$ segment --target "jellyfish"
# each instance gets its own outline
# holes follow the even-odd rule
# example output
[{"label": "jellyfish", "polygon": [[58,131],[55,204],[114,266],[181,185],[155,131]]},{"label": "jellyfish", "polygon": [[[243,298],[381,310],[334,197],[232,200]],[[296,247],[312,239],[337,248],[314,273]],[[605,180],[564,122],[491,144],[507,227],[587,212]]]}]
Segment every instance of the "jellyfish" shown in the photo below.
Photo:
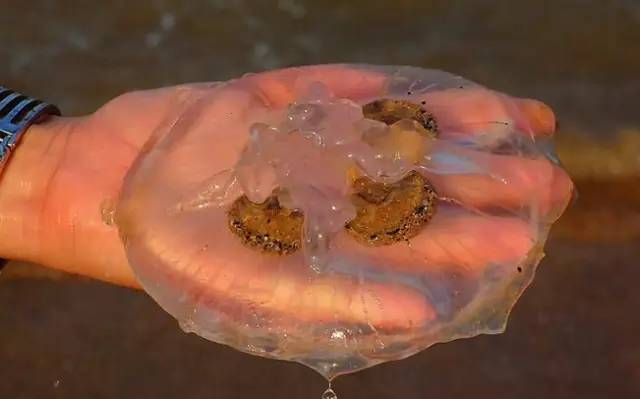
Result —
[{"label": "jellyfish", "polygon": [[300,362],[329,379],[389,361],[403,359],[437,343],[504,331],[511,308],[533,278],[550,228],[566,207],[572,184],[552,151],[553,115],[541,102],[513,98],[446,72],[403,66],[331,65],[310,69],[298,68],[245,76],[212,86],[195,86],[175,104],[127,174],[117,205],[115,220],[131,266],[146,292],[178,321],[183,330],[254,355]]}]

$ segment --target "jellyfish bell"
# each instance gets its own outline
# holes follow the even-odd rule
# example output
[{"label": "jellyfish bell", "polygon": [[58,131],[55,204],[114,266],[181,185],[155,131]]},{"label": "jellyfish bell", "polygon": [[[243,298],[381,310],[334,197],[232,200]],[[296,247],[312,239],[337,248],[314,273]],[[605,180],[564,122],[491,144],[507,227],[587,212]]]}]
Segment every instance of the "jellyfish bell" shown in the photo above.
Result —
[{"label": "jellyfish bell", "polygon": [[401,359],[439,342],[503,330],[510,309],[533,277],[550,226],[567,204],[571,183],[555,163],[548,158],[548,134],[538,146],[539,120],[533,127],[516,100],[444,72],[416,68],[344,65],[292,69],[243,77],[194,94],[158,130],[125,179],[115,217],[131,265],[145,290],[188,331],[252,354],[300,362],[317,370],[328,379],[387,361]]}]

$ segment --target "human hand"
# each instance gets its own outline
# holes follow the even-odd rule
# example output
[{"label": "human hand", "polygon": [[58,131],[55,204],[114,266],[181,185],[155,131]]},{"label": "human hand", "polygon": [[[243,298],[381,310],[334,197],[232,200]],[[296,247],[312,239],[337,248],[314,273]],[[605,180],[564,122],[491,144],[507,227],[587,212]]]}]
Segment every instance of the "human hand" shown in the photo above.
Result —
[{"label": "human hand", "polygon": [[[60,118],[30,128],[5,171],[0,186],[0,256],[31,261],[62,270],[128,286],[138,286],[137,280],[128,264],[117,230],[104,222],[105,217],[115,206],[124,177],[158,126],[181,111],[187,103],[213,88],[205,83],[126,94],[111,101],[92,115],[79,118]],[[542,199],[543,218],[554,220],[569,201],[572,185],[565,172],[549,163],[506,156],[497,156],[491,159],[492,167],[500,170],[509,183],[505,185],[490,179],[470,175],[433,176],[432,181],[438,193],[479,209],[497,207],[512,209],[527,203],[532,196]],[[515,218],[466,216],[444,214],[426,227],[428,234],[422,234],[413,242],[431,261],[472,269],[486,264],[513,261],[527,255],[533,244],[529,229]],[[504,100],[485,90],[471,90],[462,95],[444,92],[430,96],[430,108],[439,120],[459,123],[458,134],[474,134],[477,120],[513,120],[525,134],[552,135],[555,129],[555,118],[549,108],[534,100]],[[374,74],[339,66],[320,66],[277,71],[255,75],[239,86],[239,90],[251,90],[260,93],[262,103],[272,107],[283,107],[294,99],[295,83],[301,79],[322,82],[338,96],[355,99],[370,97],[378,91],[380,82]],[[247,111],[250,105],[230,91],[212,112],[223,113]],[[238,150],[232,142],[219,143],[218,153]],[[246,269],[229,269],[229,273],[246,273]],[[386,313],[394,313],[394,306],[387,306]],[[337,284],[347,290],[353,287]],[[388,253],[392,257],[402,254]]]}]

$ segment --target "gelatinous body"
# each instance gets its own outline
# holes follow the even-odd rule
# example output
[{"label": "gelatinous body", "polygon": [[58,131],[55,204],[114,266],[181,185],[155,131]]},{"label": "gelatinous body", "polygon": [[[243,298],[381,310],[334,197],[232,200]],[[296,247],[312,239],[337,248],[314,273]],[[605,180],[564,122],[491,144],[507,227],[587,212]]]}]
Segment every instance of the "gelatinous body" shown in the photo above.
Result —
[{"label": "gelatinous body", "polygon": [[550,131],[539,131],[544,124],[530,116],[531,104],[484,88],[447,73],[416,68],[342,65],[292,69],[248,76],[207,89],[194,88],[167,118],[127,176],[115,218],[130,262],[145,289],[165,309],[178,319],[183,329],[256,355],[303,362],[329,378],[390,360],[404,358],[440,341],[503,331],[509,311],[533,276],[550,226],[567,204],[571,183],[559,167],[547,158]]}]

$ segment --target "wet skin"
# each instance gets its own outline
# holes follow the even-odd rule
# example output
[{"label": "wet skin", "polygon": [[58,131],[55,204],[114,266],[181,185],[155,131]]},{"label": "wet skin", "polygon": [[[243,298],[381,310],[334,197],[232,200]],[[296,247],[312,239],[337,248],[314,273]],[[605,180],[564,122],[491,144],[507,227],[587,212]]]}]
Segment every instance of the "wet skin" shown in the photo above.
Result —
[{"label": "wet skin", "polygon": [[[0,186],[0,256],[39,263],[49,267],[114,283],[134,287],[140,287],[127,261],[117,229],[104,223],[102,214],[115,205],[125,175],[157,127],[176,105],[209,88],[208,84],[195,84],[126,94],[111,101],[91,115],[77,118],[57,118],[30,128],[4,172]],[[505,185],[481,176],[433,176],[430,180],[439,194],[478,207],[514,208],[527,203],[534,193],[544,200],[540,207],[550,221],[557,217],[570,199],[572,184],[563,171],[544,162],[513,157],[497,157],[489,160],[495,168],[503,169],[511,184]],[[469,269],[490,263],[520,259],[532,248],[529,231],[518,219],[495,217],[480,218],[444,212],[438,222],[430,225],[429,235],[420,236],[412,245],[419,248],[436,263]],[[300,77],[321,81],[338,96],[354,99],[369,98],[379,90],[380,80],[372,73],[339,66],[320,66],[275,71],[252,76],[248,84],[260,91],[263,101],[271,107],[281,107],[291,102],[294,95],[293,82]],[[430,99],[430,110],[437,114],[440,126],[454,120],[461,124],[456,134],[474,134],[473,120],[499,120],[508,116],[508,110],[487,90],[470,90],[463,96],[445,91],[433,94]],[[555,117],[548,107],[534,100],[514,100],[512,105],[527,119],[518,121],[527,134],[552,135],[555,129]],[[368,288],[389,304],[377,318],[382,323],[396,323],[398,313],[415,310],[414,319],[428,317],[428,310],[406,306],[412,299],[399,292],[379,284]],[[241,113],[246,105],[230,93],[227,99],[214,110],[220,113]],[[353,294],[352,283],[338,280],[329,282],[347,302]],[[389,257],[398,269],[407,264],[398,253],[384,249],[379,256]],[[312,312],[301,316],[310,321],[323,315]],[[465,248],[461,250],[459,241],[450,238],[465,235]],[[311,288],[309,295],[324,295],[321,288]],[[439,110],[438,104],[446,102],[457,106]],[[252,295],[244,292],[225,291],[225,295]],[[234,270],[239,276],[251,270],[240,267]],[[274,304],[278,311],[288,312],[286,305]],[[359,314],[344,314],[344,319],[359,318]],[[218,151],[225,151],[225,142]]]}]

